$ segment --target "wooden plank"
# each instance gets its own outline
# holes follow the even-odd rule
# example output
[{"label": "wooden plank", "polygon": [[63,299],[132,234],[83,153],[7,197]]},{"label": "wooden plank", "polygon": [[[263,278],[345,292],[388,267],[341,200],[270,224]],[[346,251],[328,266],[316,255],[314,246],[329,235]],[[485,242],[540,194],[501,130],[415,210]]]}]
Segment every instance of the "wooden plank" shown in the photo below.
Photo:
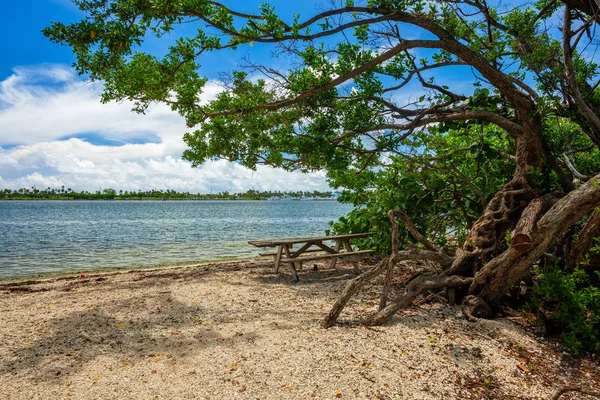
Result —
[{"label": "wooden plank", "polygon": [[305,243],[309,241],[322,241],[342,239],[364,238],[365,237],[371,236],[375,233],[370,232],[364,233],[342,235],[338,235],[315,237],[282,238],[280,239],[256,240],[248,241],[248,244],[258,247],[274,247],[278,245],[283,244]]},{"label": "wooden plank", "polygon": [[[351,245],[349,239],[343,239],[343,243],[348,253],[349,252],[353,252],[352,246]],[[353,263],[353,268],[355,273],[360,273],[360,270],[357,261],[351,261],[352,265]]]},{"label": "wooden plank", "polygon": [[315,243],[312,242],[308,242],[305,244],[296,251],[291,255],[291,258],[296,258],[303,253]]},{"label": "wooden plank", "polygon": [[284,263],[290,263],[290,266],[292,271],[292,275],[295,281],[298,282],[299,280],[296,269],[294,259],[291,258],[291,254],[290,252],[289,245],[285,244],[282,245],[283,249],[284,248],[287,259],[282,259],[281,262]]},{"label": "wooden plank", "polygon": [[283,249],[283,245],[280,245],[278,248],[277,252],[275,255],[275,261],[274,259],[275,267],[275,273],[277,274],[279,270],[279,267],[282,255]]},{"label": "wooden plank", "polygon": [[314,256],[305,257],[301,257],[294,259],[282,259],[280,263],[289,263],[313,261],[317,260],[337,258],[349,258],[358,257],[369,254],[375,252],[375,250],[359,250],[361,251],[348,252],[344,252],[333,254],[318,255]]},{"label": "wooden plank", "polygon": [[[320,252],[325,251],[319,248],[315,248],[317,249],[309,249],[304,251],[303,253],[307,253]],[[276,256],[277,254],[277,252],[270,252],[268,253],[259,253],[259,256],[265,256],[263,257],[270,256]]]},{"label": "wooden plank", "polygon": [[[330,269],[334,269],[336,265],[338,258],[335,258],[331,260],[329,267]],[[338,253],[341,247],[341,240],[337,240],[335,246],[335,251]]]}]

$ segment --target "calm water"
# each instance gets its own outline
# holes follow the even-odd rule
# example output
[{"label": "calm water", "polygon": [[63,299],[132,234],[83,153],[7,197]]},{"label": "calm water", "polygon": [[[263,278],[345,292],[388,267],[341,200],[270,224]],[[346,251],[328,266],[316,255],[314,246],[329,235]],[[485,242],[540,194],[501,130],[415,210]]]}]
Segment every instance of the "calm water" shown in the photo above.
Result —
[{"label": "calm water", "polygon": [[291,236],[321,235],[328,226],[328,222],[336,219],[350,211],[351,207],[334,201],[80,201],[0,201],[0,277],[14,277],[56,272],[165,265],[256,256],[259,250],[247,244],[247,240]]}]

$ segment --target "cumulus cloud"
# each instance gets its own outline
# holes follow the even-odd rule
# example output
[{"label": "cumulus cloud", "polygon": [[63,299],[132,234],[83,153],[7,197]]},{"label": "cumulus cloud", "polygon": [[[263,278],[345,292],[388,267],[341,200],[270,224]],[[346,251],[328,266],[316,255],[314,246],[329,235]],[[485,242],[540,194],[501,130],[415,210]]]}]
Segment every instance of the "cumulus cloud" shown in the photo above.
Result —
[{"label": "cumulus cloud", "polygon": [[[190,164],[179,158],[185,146],[182,139],[185,128],[184,120],[164,105],[152,105],[144,116],[131,112],[132,104],[127,102],[103,104],[98,100],[103,86],[98,82],[86,82],[77,77],[71,68],[63,65],[45,65],[41,66],[15,68],[13,74],[0,82],[0,186],[13,189],[34,186],[39,188],[64,186],[79,190],[95,190],[108,187],[123,190],[169,189],[194,192],[244,191],[249,189],[266,190],[326,190],[328,186],[322,173],[304,174],[297,172],[291,173],[262,166],[252,171],[238,164],[221,161],[209,162],[199,168],[191,168]],[[220,90],[216,82],[209,82],[203,95],[203,101],[213,98]]]},{"label": "cumulus cloud", "polygon": [[[166,105],[151,105],[146,116],[131,112],[132,102],[100,104],[99,97],[102,90],[102,82],[89,82],[79,79],[71,68],[61,65],[45,65],[34,67],[16,67],[14,73],[0,83],[0,145],[15,144],[31,144],[92,133],[100,136],[104,139],[125,143],[129,141],[152,137],[157,137],[162,140],[181,138],[185,125],[182,118],[173,112]],[[213,98],[220,90],[218,85],[212,81],[207,84],[203,96],[205,100]]]}]

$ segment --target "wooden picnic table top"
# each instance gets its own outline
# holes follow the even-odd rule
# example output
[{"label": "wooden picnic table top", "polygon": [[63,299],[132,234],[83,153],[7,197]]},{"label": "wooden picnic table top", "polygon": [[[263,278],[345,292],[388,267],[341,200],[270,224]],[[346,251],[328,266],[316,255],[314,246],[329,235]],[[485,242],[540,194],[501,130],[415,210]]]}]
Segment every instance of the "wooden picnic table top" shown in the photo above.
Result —
[{"label": "wooden picnic table top", "polygon": [[375,233],[370,232],[365,233],[351,234],[340,235],[336,235],[315,237],[306,237],[286,238],[276,239],[258,240],[248,241],[249,244],[258,247],[273,247],[281,245],[290,244],[305,243],[314,241],[315,242],[320,242],[330,240],[340,240],[356,238],[362,238],[370,236]]}]

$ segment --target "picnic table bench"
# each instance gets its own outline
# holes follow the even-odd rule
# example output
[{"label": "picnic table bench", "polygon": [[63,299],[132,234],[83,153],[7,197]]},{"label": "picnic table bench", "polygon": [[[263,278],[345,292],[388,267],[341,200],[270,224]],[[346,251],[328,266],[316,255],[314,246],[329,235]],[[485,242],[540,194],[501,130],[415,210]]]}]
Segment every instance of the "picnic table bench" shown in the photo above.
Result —
[{"label": "picnic table bench", "polygon": [[[354,272],[360,272],[358,262],[366,255],[374,252],[374,250],[354,250],[350,243],[350,239],[364,238],[372,235],[374,233],[360,233],[358,234],[352,234],[316,237],[305,237],[259,240],[248,241],[249,244],[260,248],[277,247],[276,251],[272,252],[260,253],[261,256],[274,256],[274,271],[277,273],[281,264],[289,264],[291,268],[293,277],[295,281],[299,281],[296,265],[301,269],[303,261],[304,262],[330,259],[330,268],[334,268],[338,259],[342,258],[351,261],[354,267]],[[326,242],[332,242],[336,244],[332,247],[324,243]],[[309,253],[325,252],[322,254],[306,255]],[[297,249],[292,248],[294,245],[302,245]]]}]

